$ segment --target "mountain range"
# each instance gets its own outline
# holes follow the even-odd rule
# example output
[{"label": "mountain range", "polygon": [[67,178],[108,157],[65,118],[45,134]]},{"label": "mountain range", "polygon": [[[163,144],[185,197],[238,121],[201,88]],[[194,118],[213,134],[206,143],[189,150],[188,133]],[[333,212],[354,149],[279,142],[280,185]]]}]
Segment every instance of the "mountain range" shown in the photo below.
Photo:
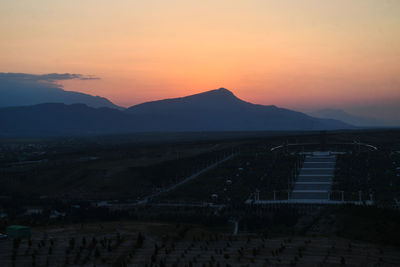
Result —
[{"label": "mountain range", "polygon": [[97,108],[82,104],[49,103],[27,106],[0,108],[0,135],[39,135],[43,136],[62,135],[111,134],[118,133],[147,132],[155,131],[160,132],[217,131],[294,131],[349,129],[354,127],[338,120],[315,118],[302,113],[274,106],[252,104],[238,98],[229,90],[222,88],[184,97],[148,102],[133,106],[125,110],[107,107]]}]

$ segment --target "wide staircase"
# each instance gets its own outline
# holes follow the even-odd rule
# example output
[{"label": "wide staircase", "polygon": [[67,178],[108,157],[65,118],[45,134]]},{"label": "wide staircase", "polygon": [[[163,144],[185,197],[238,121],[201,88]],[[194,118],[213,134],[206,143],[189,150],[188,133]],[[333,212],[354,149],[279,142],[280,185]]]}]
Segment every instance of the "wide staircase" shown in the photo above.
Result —
[{"label": "wide staircase", "polygon": [[290,196],[290,200],[302,202],[319,202],[328,201],[332,184],[334,173],[336,157],[328,152],[314,152],[313,154],[307,155]]}]

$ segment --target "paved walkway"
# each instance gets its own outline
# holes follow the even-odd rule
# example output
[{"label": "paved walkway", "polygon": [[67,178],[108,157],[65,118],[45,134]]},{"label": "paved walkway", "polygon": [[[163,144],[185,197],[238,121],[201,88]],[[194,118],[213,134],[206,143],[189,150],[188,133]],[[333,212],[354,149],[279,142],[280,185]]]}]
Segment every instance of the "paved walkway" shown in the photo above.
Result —
[{"label": "paved walkway", "polygon": [[332,155],[328,152],[315,152],[311,155],[307,155],[304,162],[301,170],[294,187],[290,195],[290,200],[301,202],[307,201],[314,202],[314,201],[321,202],[329,200],[334,174],[336,160],[336,156]]}]

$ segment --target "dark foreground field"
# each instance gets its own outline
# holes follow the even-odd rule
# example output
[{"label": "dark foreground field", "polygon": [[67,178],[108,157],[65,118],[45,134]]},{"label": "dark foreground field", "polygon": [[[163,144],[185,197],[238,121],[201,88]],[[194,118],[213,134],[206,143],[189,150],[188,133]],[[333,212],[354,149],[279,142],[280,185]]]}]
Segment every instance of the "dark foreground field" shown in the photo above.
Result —
[{"label": "dark foreground field", "polygon": [[[341,132],[277,133],[218,133],[166,134],[73,138],[0,140],[0,233],[5,233],[8,225],[26,225],[32,228],[32,239],[0,239],[0,266],[271,266],[400,266],[400,130],[358,130]],[[257,205],[251,202],[257,192],[262,199],[286,200],[305,157],[301,152],[320,151],[338,151],[332,187],[332,198],[337,201],[342,195],[348,204],[323,205],[319,204],[283,204]]]},{"label": "dark foreground field", "polygon": [[341,266],[397,266],[400,261],[400,249],[395,247],[379,245],[336,237],[310,236],[269,236],[257,234],[243,234],[235,236],[214,231],[210,231],[195,225],[189,225],[158,223],[111,222],[34,228],[32,239],[24,240],[16,244],[10,240],[0,242],[0,266],[161,266]]}]

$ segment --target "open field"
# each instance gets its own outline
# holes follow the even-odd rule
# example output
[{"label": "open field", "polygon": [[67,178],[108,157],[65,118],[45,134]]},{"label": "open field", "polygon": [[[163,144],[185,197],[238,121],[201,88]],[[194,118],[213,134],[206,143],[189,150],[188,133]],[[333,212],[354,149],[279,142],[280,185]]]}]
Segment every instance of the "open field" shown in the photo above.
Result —
[{"label": "open field", "polygon": [[272,154],[264,147],[260,147],[259,151],[243,152],[239,152],[233,159],[218,166],[199,177],[195,180],[178,188],[171,192],[162,195],[157,201],[193,201],[208,202],[213,201],[212,196],[214,193],[219,197],[213,200],[217,203],[222,203],[233,202],[237,204],[242,203],[253,193],[257,190],[261,191],[263,196],[272,198],[272,193],[274,190],[281,191],[287,190],[288,184],[287,182],[288,178],[292,179],[296,163],[301,158],[291,155]]},{"label": "open field", "polygon": [[349,193],[345,197],[355,200],[358,198],[358,191],[362,190],[362,194],[365,199],[368,199],[370,194],[374,197],[377,203],[383,205],[393,203],[393,200],[399,197],[400,187],[400,173],[399,169],[400,163],[400,153],[392,151],[376,151],[374,152],[370,152],[356,153],[341,155],[338,158],[337,166],[335,176],[334,190],[342,190]]}]

